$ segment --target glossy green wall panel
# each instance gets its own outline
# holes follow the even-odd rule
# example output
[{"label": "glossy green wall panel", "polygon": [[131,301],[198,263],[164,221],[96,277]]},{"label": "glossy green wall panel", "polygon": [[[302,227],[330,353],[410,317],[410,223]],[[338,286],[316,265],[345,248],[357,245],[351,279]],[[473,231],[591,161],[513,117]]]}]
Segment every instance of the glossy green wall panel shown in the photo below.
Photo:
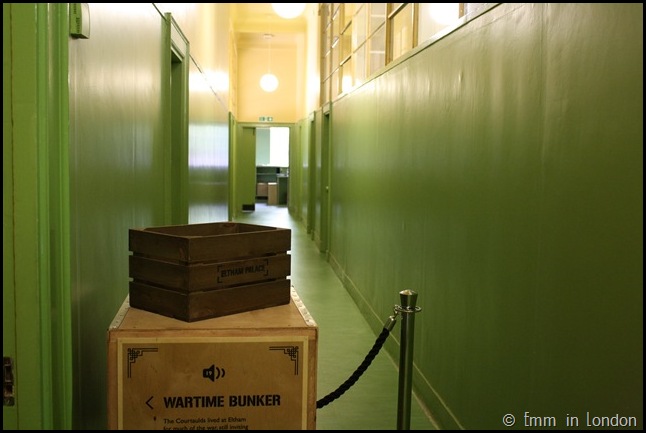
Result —
[{"label": "glossy green wall panel", "polygon": [[[537,353],[542,365],[548,366],[544,384],[558,385],[572,399],[585,395],[599,396],[570,409],[580,413],[587,409],[597,414],[605,411],[643,415],[643,407],[643,164],[643,4],[615,5],[605,4],[579,9],[570,4],[548,7],[548,24],[545,34],[549,49],[556,54],[546,65],[545,113],[543,161],[544,179],[541,270],[538,287],[548,288],[536,313],[545,319],[538,337],[543,345],[565,354],[558,365],[547,351]],[[559,317],[569,317],[568,327],[559,326]],[[569,22],[576,19],[579,25],[572,27]],[[568,58],[577,58],[580,62],[567,62]],[[540,397],[547,398],[544,388]]]},{"label": "glossy green wall panel", "polygon": [[162,100],[165,91],[162,77],[163,59],[162,16],[151,6],[129,8],[125,15],[121,6],[92,3],[91,8],[91,38],[70,40],[70,169],[71,199],[73,322],[75,354],[75,428],[102,429],[106,424],[107,393],[106,380],[107,358],[104,334],[128,292],[128,229],[135,227],[144,227],[164,224],[164,114]]},{"label": "glossy green wall panel", "polygon": [[423,313],[417,315],[415,347],[416,382],[427,403],[446,427],[500,428],[504,413],[520,415],[526,410],[563,419],[566,413],[584,417],[586,408],[641,417],[642,366],[642,189],[641,185],[642,137],[642,42],[641,5],[501,5],[414,56],[333,105],[332,235],[331,260],[375,329],[391,311],[400,289],[418,290]]},{"label": "glossy green wall panel", "polygon": [[312,142],[312,137],[310,134],[312,125],[310,122],[310,128],[303,128],[302,131],[300,146],[300,155],[296,155],[300,157],[300,165],[299,169],[301,182],[299,186],[300,196],[300,208],[299,212],[304,225],[309,233],[312,228],[311,220],[312,216],[312,212],[310,211],[311,193],[311,175],[310,175],[312,168],[310,163]]},{"label": "glossy green wall panel", "polygon": [[190,75],[193,81],[189,93],[189,147],[188,166],[189,175],[188,184],[189,224],[207,222],[228,221],[229,175],[229,117],[227,108],[210,87],[204,75],[200,74],[199,68],[191,61]]},{"label": "glossy green wall panel", "polygon": [[[37,83],[40,59],[37,54],[38,44],[38,8],[33,4],[3,4],[3,122],[7,122],[7,130],[3,127],[3,169],[9,168],[8,172],[3,171],[3,204],[10,204],[3,208],[3,323],[9,326],[3,330],[3,355],[12,357],[14,364],[13,375],[17,385],[25,389],[20,394],[16,393],[15,406],[3,408],[3,429],[39,429],[51,422],[41,397],[44,392],[44,381],[50,379],[41,369],[40,359],[44,356],[40,339],[41,319],[38,296],[41,283],[38,272],[41,265],[38,252],[39,232],[38,217],[40,209],[39,179],[36,174],[39,166],[39,127]],[[13,90],[22,86],[29,90],[20,93]],[[5,78],[16,75],[15,81],[8,82]],[[22,52],[22,56],[8,56],[15,52]],[[28,411],[32,411],[38,416],[30,417]]]},{"label": "glossy green wall panel", "polygon": [[47,282],[41,287],[41,300],[44,328],[43,332],[50,350],[50,356],[40,361],[43,368],[51,377],[47,391],[51,397],[44,397],[51,406],[52,428],[71,429],[73,415],[72,398],[74,373],[72,367],[73,352],[71,323],[70,254],[69,139],[69,89],[68,32],[69,24],[67,4],[56,4],[39,5],[39,15],[43,21],[39,26],[48,29],[41,34],[41,45],[47,47],[47,66],[41,71],[39,82],[48,84],[41,87],[47,107],[43,122],[47,131],[42,135],[46,141],[47,155],[39,172],[47,174],[48,191],[43,191],[43,209],[40,215],[46,215],[46,225],[41,221],[42,232],[47,237],[47,243],[41,243],[41,250],[46,244],[49,252],[49,259],[41,271],[41,275],[47,275]]},{"label": "glossy green wall panel", "polygon": [[3,9],[3,122],[3,195],[4,199],[3,218],[3,267],[5,271],[3,281],[3,355],[12,357],[15,405],[3,408],[3,426],[9,429],[66,429],[71,425],[71,351],[69,321],[69,305],[67,221],[67,156],[66,152],[67,102],[67,4],[4,4]]},{"label": "glossy green wall panel", "polygon": [[[14,261],[14,206],[13,164],[14,155],[12,138],[14,134],[11,120],[13,100],[10,89],[12,84],[7,81],[7,77],[11,76],[13,67],[13,59],[9,54],[12,50],[13,37],[11,20],[12,4],[3,3],[3,356],[16,357],[16,304]],[[18,428],[18,407],[14,406],[3,406],[3,430],[14,430]]]},{"label": "glossy green wall panel", "polygon": [[316,132],[312,135],[313,139],[310,143],[310,158],[309,165],[310,169],[309,176],[309,190],[310,203],[308,211],[311,236],[316,245],[320,250],[321,222],[321,214],[322,196],[321,192],[322,184],[322,120],[323,116],[318,116],[315,120],[313,127]]},{"label": "glossy green wall panel", "polygon": [[126,18],[121,7],[91,4],[92,32],[89,40],[71,40],[72,125],[71,154],[72,166],[72,218],[75,259],[73,263],[75,310],[77,386],[75,390],[77,427],[105,428],[107,391],[105,381],[106,356],[104,338],[108,326],[128,292],[128,228],[170,224],[166,208],[188,205],[187,213],[190,223],[228,220],[229,117],[226,107],[210,87],[194,59],[187,56],[188,101],[186,117],[188,122],[188,166],[180,171],[187,176],[187,194],[180,202],[168,203],[167,162],[166,133],[170,99],[168,84],[169,52],[164,39],[165,18],[151,5],[129,9]]},{"label": "glossy green wall panel", "polygon": [[[471,418],[492,426],[500,422],[500,407],[515,411],[532,390],[527,386],[533,350],[532,332],[533,323],[526,318],[533,316],[537,271],[540,169],[541,158],[540,141],[541,90],[540,28],[540,10],[527,7],[515,9],[513,19],[497,19],[495,25],[476,22],[429,49],[429,57],[413,58],[410,65],[416,75],[430,58],[434,66],[428,80],[429,93],[424,95],[422,86],[415,89],[426,101],[424,110],[429,119],[422,131],[431,138],[426,168],[430,176],[424,184],[430,187],[421,198],[430,205],[424,210],[430,216],[424,230],[428,235],[428,260],[432,265],[425,277],[427,292],[422,295],[430,307],[419,318],[419,326],[438,330],[437,339],[421,338],[419,345],[424,365],[433,365],[435,370],[426,369],[433,377],[432,384],[461,423]],[[479,400],[486,394],[496,395],[495,399]],[[499,8],[489,14],[505,16]],[[438,359],[431,354],[446,354]]]},{"label": "glossy green wall panel", "polygon": [[290,136],[290,146],[289,153],[290,163],[289,182],[288,205],[290,213],[297,219],[302,221],[302,202],[303,196],[302,191],[303,181],[301,157],[303,143],[308,142],[308,138],[311,131],[310,122],[307,118],[296,123]]}]

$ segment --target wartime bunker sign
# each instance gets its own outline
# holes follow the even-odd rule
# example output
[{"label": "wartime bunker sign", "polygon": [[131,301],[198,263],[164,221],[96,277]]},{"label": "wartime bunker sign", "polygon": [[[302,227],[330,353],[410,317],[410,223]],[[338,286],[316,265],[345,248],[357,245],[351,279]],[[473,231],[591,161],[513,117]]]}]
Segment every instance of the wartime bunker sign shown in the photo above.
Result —
[{"label": "wartime bunker sign", "polygon": [[306,337],[293,336],[259,337],[125,338],[119,340],[118,355],[118,428],[123,429],[173,430],[208,430],[307,429],[307,402],[308,342]]}]

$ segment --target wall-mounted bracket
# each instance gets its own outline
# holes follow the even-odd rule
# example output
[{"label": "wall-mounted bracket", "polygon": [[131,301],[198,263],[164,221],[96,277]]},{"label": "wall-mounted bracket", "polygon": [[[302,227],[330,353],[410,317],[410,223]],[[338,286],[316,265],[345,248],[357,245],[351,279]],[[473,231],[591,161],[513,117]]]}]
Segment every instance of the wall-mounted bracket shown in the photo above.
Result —
[{"label": "wall-mounted bracket", "polygon": [[89,39],[90,35],[90,14],[89,3],[69,3],[69,16],[70,36],[77,38]]},{"label": "wall-mounted bracket", "polygon": [[14,389],[14,382],[13,365],[13,361],[11,357],[3,357],[3,399],[3,406],[15,406]]}]

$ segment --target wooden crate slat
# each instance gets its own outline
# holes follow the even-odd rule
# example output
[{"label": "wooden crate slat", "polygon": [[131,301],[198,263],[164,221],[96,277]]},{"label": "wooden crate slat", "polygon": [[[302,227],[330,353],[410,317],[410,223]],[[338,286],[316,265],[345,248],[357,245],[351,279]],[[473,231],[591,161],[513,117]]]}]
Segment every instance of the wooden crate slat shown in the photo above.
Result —
[{"label": "wooden crate slat", "polygon": [[253,310],[287,304],[290,300],[290,281],[285,279],[270,282],[223,289],[189,293],[184,293],[135,282],[130,282],[130,306],[144,310],[190,322]]},{"label": "wooden crate slat", "polygon": [[182,265],[135,255],[129,256],[130,276],[135,281],[156,285],[169,289],[189,292],[223,288],[233,286],[285,278],[290,275],[291,267],[291,257],[287,254],[277,254],[275,255],[243,260],[209,263],[203,263],[192,265]]}]

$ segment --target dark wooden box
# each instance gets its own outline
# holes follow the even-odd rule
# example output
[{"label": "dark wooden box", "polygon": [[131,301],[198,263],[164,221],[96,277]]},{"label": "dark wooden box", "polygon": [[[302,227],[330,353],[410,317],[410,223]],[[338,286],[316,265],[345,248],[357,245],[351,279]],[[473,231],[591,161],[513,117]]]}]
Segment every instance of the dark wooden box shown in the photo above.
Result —
[{"label": "dark wooden box", "polygon": [[129,290],[130,306],[189,322],[285,304],[290,302],[290,284],[291,258],[288,252],[291,248],[291,230],[280,228],[231,222],[212,223],[166,226],[129,230],[129,275],[131,279]]}]

